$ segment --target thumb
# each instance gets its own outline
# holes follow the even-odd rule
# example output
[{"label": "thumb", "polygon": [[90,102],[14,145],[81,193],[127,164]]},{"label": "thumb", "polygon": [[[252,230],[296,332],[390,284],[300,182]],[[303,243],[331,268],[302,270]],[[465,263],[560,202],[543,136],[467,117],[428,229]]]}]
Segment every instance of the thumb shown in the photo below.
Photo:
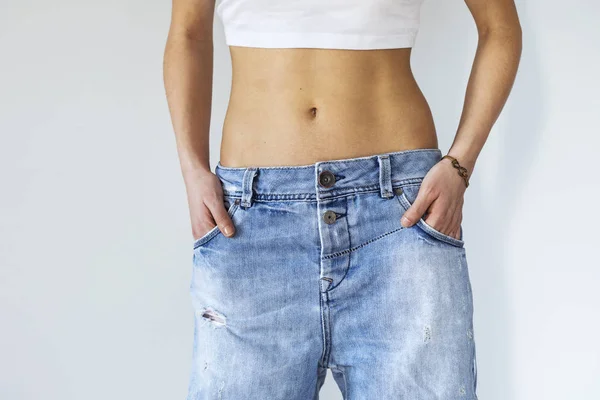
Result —
[{"label": "thumb", "polygon": [[416,199],[410,207],[406,210],[401,219],[401,225],[404,227],[409,227],[414,225],[424,214],[430,206],[430,202],[427,197],[420,191]]},{"label": "thumb", "polygon": [[224,235],[228,237],[232,236],[235,232],[235,228],[233,222],[228,213],[222,201],[221,202],[217,202],[216,206],[210,209],[213,218],[221,231]]}]

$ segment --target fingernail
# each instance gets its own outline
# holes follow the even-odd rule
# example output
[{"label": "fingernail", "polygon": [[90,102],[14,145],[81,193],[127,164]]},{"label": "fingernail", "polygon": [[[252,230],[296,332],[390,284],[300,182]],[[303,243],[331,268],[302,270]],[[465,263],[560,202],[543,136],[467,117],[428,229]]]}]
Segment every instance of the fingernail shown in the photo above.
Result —
[{"label": "fingernail", "polygon": [[225,226],[224,228],[224,232],[226,236],[231,236],[233,233],[232,228],[229,226]]},{"label": "fingernail", "polygon": [[407,217],[403,216],[401,219],[401,222],[402,226],[406,227],[410,226],[411,222]]}]

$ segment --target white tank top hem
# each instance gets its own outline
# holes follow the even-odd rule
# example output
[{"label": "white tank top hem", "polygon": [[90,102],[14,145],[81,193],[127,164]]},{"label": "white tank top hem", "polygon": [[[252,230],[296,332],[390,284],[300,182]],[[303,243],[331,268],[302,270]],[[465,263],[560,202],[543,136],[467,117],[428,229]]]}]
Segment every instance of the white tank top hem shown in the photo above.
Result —
[{"label": "white tank top hem", "polygon": [[314,48],[337,49],[364,50],[373,49],[389,49],[409,47],[413,47],[415,40],[415,35],[411,33],[396,35],[376,36],[378,35],[360,35],[340,34],[323,32],[321,33],[315,32],[299,34],[297,33],[282,33],[250,32],[237,29],[225,29],[225,40],[229,46],[257,47],[270,48]]},{"label": "white tank top hem", "polygon": [[393,35],[379,35],[339,34],[324,32],[306,32],[302,33],[284,32],[271,33],[246,31],[229,27],[225,29],[225,36],[227,44],[233,46],[268,48],[313,48],[346,49],[364,50],[369,49],[386,49],[414,47],[416,32]]},{"label": "white tank top hem", "polygon": [[320,48],[365,50],[374,49],[407,48],[414,45],[420,22],[420,8],[423,0],[249,0],[219,0],[216,10],[223,24],[226,43],[233,46],[276,48]]}]

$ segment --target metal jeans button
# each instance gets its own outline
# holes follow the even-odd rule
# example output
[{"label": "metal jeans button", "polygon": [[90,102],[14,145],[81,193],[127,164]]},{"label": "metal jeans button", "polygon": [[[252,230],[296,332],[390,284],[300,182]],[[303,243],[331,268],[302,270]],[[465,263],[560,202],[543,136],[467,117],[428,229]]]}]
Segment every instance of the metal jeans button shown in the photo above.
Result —
[{"label": "metal jeans button", "polygon": [[323,218],[326,224],[333,224],[336,220],[336,214],[334,211],[328,210],[323,214]]},{"label": "metal jeans button", "polygon": [[326,171],[321,171],[319,175],[319,184],[324,187],[328,188],[334,185],[335,181],[335,177],[333,173],[331,171],[325,170]]}]

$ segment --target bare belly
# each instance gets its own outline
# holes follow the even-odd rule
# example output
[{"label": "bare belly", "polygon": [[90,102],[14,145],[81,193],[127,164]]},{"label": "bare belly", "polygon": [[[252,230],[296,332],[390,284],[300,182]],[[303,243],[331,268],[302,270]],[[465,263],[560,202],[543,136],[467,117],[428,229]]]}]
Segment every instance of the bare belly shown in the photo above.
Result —
[{"label": "bare belly", "polygon": [[232,68],[232,88],[224,124],[220,153],[220,164],[231,167],[293,165],[306,165],[319,161],[357,157],[418,148],[438,148],[437,137],[430,109],[412,74],[410,67],[410,49],[391,49],[362,51],[317,49],[268,49],[231,46]]}]

